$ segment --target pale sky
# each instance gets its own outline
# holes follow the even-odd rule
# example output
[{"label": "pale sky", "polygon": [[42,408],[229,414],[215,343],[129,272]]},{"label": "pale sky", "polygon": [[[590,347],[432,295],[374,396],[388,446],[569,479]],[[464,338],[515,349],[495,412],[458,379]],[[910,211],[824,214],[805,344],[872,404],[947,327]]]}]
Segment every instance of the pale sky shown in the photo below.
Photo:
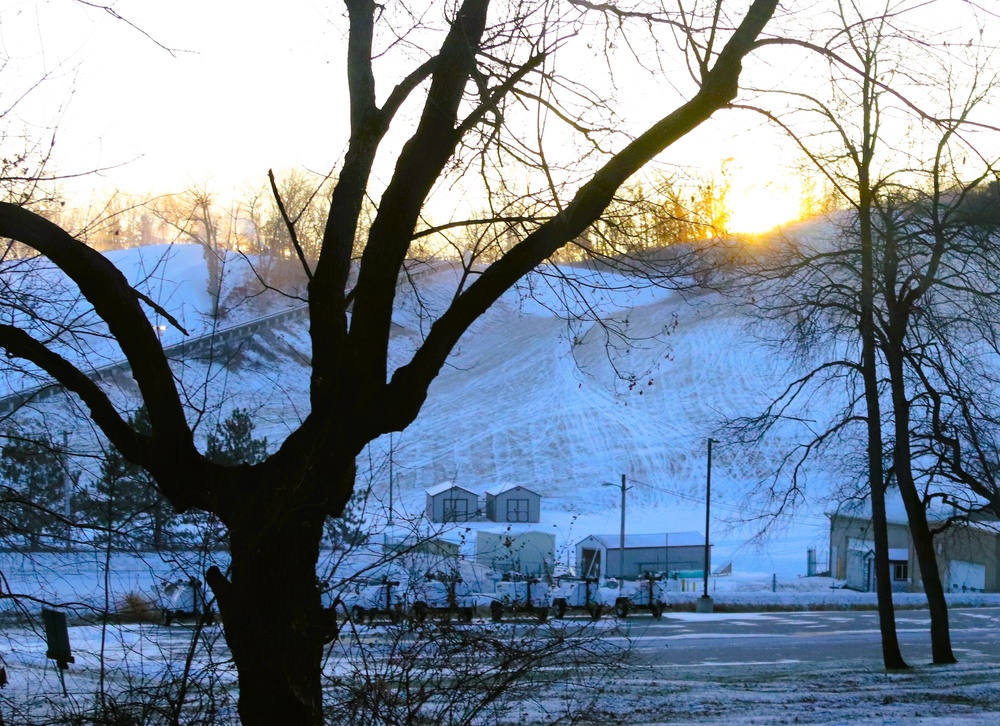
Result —
[{"label": "pale sky", "polygon": [[[324,172],[337,164],[347,142],[344,55],[346,19],[341,3],[304,0],[230,3],[217,0],[174,0],[168,3],[145,0],[119,0],[113,8],[174,54],[105,12],[68,0],[1,0],[0,43],[11,63],[3,70],[0,103],[8,107],[16,96],[12,79],[28,84],[46,72],[51,77],[16,109],[34,136],[58,124],[54,161],[60,173],[80,173],[96,168],[108,168],[98,176],[64,183],[68,192],[80,196],[97,187],[141,194],[179,191],[191,183],[208,182],[223,194],[248,183],[264,183],[267,171],[301,167]],[[728,157],[733,186],[734,227],[759,227],[761,214],[776,222],[797,213],[799,180],[786,173],[793,156],[790,146],[773,132],[747,132],[761,120],[727,111],[668,150],[665,161],[696,165],[715,173]],[[672,108],[671,99],[637,88],[628,116],[661,115]],[[398,78],[384,78],[382,92]]]},{"label": "pale sky", "polygon": [[84,7],[73,0],[23,1],[2,10],[0,26],[4,48],[24,66],[23,80],[35,79],[43,69],[52,75],[39,92],[31,95],[24,115],[34,121],[53,117],[61,107],[55,155],[60,172],[74,173],[100,167],[121,166],[103,174],[109,184],[134,192],[170,190],[210,178],[220,187],[230,187],[255,176],[264,181],[268,169],[295,166],[330,167],[342,151],[346,139],[335,130],[343,126],[343,69],[337,62],[342,30],[330,22],[341,19],[307,0],[234,4],[201,0],[173,0],[169,3],[119,2],[114,8],[161,44],[176,50],[173,56],[140,33],[102,11]]}]

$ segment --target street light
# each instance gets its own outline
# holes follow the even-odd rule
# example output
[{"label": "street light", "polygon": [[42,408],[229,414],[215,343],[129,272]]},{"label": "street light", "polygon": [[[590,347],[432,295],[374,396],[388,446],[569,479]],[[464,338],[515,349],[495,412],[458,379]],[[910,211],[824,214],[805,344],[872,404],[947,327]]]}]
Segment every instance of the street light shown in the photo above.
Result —
[{"label": "street light", "polygon": [[712,462],[712,446],[715,440],[708,438],[706,488],[706,513],[704,559],[704,586],[703,595],[699,600],[696,607],[698,613],[712,613],[715,605],[708,593],[709,566],[710,560],[710,506]]},{"label": "street light", "polygon": [[[619,567],[618,577],[623,579],[624,573],[625,540],[626,524],[625,514],[626,498],[626,475],[622,473],[620,486],[621,490],[621,517],[620,540]],[[601,486],[618,486],[618,485],[608,482],[603,482]]]}]

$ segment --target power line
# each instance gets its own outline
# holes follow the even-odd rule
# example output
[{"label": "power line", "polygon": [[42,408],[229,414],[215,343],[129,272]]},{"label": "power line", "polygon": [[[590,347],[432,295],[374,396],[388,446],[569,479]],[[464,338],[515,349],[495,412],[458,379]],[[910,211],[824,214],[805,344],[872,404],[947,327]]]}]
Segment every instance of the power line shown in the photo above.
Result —
[{"label": "power line", "polygon": [[[653,485],[633,479],[633,483],[648,489],[673,496],[696,503],[703,505],[705,504],[705,499],[687,494],[677,491]],[[720,503],[717,500],[713,502],[713,508],[719,508],[734,513],[743,512],[744,508],[736,505]],[[811,520],[817,522],[825,522],[827,517],[820,515],[806,514],[798,516],[802,520]]]}]

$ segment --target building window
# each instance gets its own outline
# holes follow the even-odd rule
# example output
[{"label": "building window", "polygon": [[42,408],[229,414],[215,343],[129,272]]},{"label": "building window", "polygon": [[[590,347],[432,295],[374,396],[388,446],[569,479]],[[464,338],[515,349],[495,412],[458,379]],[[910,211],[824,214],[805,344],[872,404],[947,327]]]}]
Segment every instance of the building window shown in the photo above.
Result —
[{"label": "building window", "polygon": [[468,521],[468,500],[464,499],[444,499],[443,504],[443,522],[457,522]]},{"label": "building window", "polygon": [[507,522],[529,522],[529,499],[507,499]]},{"label": "building window", "polygon": [[892,564],[893,581],[908,581],[908,562],[893,562]]}]

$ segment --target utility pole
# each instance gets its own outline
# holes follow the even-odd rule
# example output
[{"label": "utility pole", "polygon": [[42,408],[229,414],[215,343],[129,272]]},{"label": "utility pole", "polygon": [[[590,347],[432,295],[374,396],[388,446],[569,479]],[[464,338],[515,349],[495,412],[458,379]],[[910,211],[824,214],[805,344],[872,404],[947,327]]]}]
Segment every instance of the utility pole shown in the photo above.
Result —
[{"label": "utility pole", "polygon": [[389,467],[389,505],[388,524],[391,529],[393,522],[393,485],[393,460],[394,456],[393,443],[393,433],[389,432],[390,440]]},{"label": "utility pole", "polygon": [[394,533],[394,470],[393,466],[394,454],[394,444],[392,431],[389,433],[390,441],[389,458],[388,463],[389,485],[388,518],[383,535],[383,546],[387,552],[396,543],[393,541]]},{"label": "utility pole", "polygon": [[69,458],[68,454],[69,450],[69,432],[63,431],[63,444],[60,459],[63,475],[63,512],[66,530],[65,549],[70,551],[72,539],[72,529],[71,520],[72,512],[71,508],[72,490],[72,479],[69,469]]},{"label": "utility pole", "polygon": [[624,577],[625,540],[626,528],[626,476],[623,472],[621,476],[621,517],[619,571],[619,580]]},{"label": "utility pole", "polygon": [[[619,578],[624,577],[625,540],[626,526],[626,493],[627,489],[626,482],[626,475],[622,473],[620,486],[621,490],[621,516],[620,539],[619,566]],[[618,486],[618,485],[608,482],[602,482],[602,486]]]},{"label": "utility pole", "polygon": [[699,600],[696,607],[698,613],[711,613],[714,609],[713,599],[708,595],[708,584],[710,564],[710,509],[712,462],[712,446],[715,440],[708,438],[707,461],[706,490],[706,512],[704,558],[704,586],[703,595]]}]

